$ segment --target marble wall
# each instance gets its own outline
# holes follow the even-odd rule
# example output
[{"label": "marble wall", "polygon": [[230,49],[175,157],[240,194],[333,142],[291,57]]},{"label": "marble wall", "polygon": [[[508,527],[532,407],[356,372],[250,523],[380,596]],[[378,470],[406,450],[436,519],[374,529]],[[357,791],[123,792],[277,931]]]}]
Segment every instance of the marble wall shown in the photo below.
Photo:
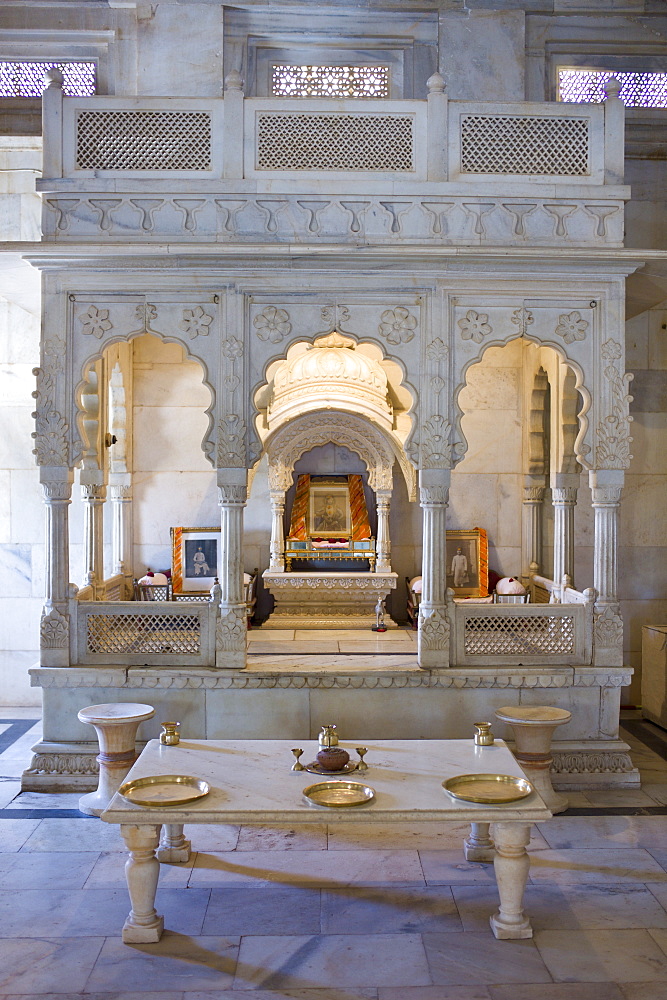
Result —
[{"label": "marble wall", "polygon": [[[32,414],[35,404],[31,396],[36,384],[31,370],[39,363],[40,302],[39,274],[13,258],[5,262],[0,275],[0,474],[0,693],[5,704],[39,704],[40,693],[30,689],[26,670],[37,658],[38,629],[44,586],[44,521],[38,475],[32,454]],[[41,168],[41,139],[4,136],[0,138],[0,229],[5,240],[39,240],[41,207],[33,186]]]}]

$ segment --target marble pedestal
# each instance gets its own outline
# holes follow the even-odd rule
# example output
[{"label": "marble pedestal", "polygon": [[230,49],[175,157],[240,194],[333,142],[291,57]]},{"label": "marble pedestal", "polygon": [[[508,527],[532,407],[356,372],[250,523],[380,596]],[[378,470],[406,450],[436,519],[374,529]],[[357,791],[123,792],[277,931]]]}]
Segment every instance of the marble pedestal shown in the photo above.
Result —
[{"label": "marble pedestal", "polygon": [[[376,606],[379,599],[386,599],[391,590],[396,589],[397,573],[343,572],[322,572],[285,573],[268,570],[263,573],[265,587],[274,596],[276,604],[274,611],[263,625],[264,629],[324,628],[369,629],[376,623]],[[395,626],[395,622],[385,612],[385,624],[390,627]]]},{"label": "marble pedestal", "polygon": [[154,716],[155,710],[151,705],[134,703],[126,704],[111,703],[93,705],[78,711],[78,718],[80,722],[94,727],[98,735],[99,753],[97,760],[99,767],[98,789],[80,797],[79,810],[87,814],[99,816],[107,807],[111,799],[118,789],[137,758],[135,746],[137,730],[140,723]]},{"label": "marble pedestal", "polygon": [[514,753],[516,758],[539,793],[553,813],[564,812],[568,807],[567,797],[554,791],[550,775],[550,769],[553,762],[551,751],[551,741],[555,729],[570,722],[572,718],[571,712],[554,706],[525,705],[504,707],[496,710],[496,717],[511,726],[514,732],[516,741]]}]

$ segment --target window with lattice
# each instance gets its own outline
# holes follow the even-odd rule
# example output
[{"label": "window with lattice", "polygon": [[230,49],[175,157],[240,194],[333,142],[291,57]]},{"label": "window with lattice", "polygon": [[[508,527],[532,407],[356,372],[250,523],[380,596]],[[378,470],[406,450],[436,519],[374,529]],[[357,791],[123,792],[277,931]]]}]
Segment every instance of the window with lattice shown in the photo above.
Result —
[{"label": "window with lattice", "polygon": [[558,99],[563,102],[572,103],[602,103],[605,99],[605,86],[610,77],[617,78],[621,86],[619,97],[627,107],[660,108],[667,108],[667,72],[615,71],[600,69],[561,68],[558,72]]},{"label": "window with lattice", "polygon": [[272,68],[272,95],[278,97],[389,98],[389,66],[337,65],[291,65],[275,64]]},{"label": "window with lattice", "polygon": [[11,97],[40,98],[45,88],[44,77],[48,69],[58,68],[63,73],[63,91],[66,96],[94,96],[97,88],[97,68],[95,62],[85,61],[69,61],[65,62],[43,61],[0,61],[0,97]]}]

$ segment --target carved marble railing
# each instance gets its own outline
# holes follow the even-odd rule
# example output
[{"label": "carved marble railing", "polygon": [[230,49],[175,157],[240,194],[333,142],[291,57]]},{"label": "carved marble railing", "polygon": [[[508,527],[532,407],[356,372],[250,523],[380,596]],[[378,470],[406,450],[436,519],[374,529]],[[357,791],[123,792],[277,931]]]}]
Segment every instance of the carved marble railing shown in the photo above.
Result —
[{"label": "carved marble railing", "polygon": [[476,605],[456,604],[451,606],[454,640],[454,662],[457,667],[505,664],[524,666],[551,665],[586,665],[592,663],[593,621],[593,601],[582,603],[539,605]]},{"label": "carved marble railing", "polygon": [[146,603],[119,601],[92,602],[73,599],[70,603],[70,661],[72,665],[94,665],[117,664],[129,666],[143,665],[212,667],[216,665],[216,626],[218,619],[218,607],[216,603],[184,604],[172,602],[154,602]]},{"label": "carved marble railing", "polygon": [[361,240],[452,245],[509,245],[622,246],[623,209],[630,192],[623,185],[623,104],[612,94],[602,106],[543,103],[490,104],[448,101],[441,77],[431,77],[428,99],[422,100],[244,99],[239,79],[228,80],[224,100],[99,97],[64,97],[56,79],[44,93],[44,169],[38,188],[43,194],[43,233],[48,241],[72,241],[357,242]]}]

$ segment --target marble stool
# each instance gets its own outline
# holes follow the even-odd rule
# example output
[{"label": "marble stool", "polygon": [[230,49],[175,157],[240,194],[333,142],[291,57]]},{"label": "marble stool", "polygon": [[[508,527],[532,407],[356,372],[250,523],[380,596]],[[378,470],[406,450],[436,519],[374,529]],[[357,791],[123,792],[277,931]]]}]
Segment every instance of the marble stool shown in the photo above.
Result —
[{"label": "marble stool", "polygon": [[105,810],[138,756],[135,747],[137,729],[140,723],[153,717],[156,712],[152,706],[146,704],[126,703],[113,703],[89,706],[79,711],[78,718],[82,723],[94,726],[97,733],[100,751],[97,760],[99,764],[99,780],[97,789],[80,797],[79,810],[84,813],[99,816]]},{"label": "marble stool", "polygon": [[552,735],[556,727],[568,723],[572,717],[569,711],[555,707],[526,705],[504,707],[496,711],[496,717],[511,726],[515,735],[514,755],[538,793],[552,813],[560,813],[568,808],[568,798],[553,789],[550,775]]}]

